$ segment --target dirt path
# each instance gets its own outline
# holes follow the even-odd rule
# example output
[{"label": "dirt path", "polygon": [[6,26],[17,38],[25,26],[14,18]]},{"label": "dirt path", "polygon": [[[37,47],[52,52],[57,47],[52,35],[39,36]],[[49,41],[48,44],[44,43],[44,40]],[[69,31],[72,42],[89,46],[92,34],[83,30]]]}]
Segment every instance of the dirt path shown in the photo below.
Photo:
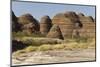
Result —
[{"label": "dirt path", "polygon": [[85,61],[94,61],[95,59],[95,49],[86,49],[82,50],[68,50],[64,51],[66,50],[54,51],[46,51],[42,52],[44,51],[38,52],[40,51],[36,52],[25,53],[18,56],[14,56],[14,55],[13,53],[12,60],[12,65],[21,65],[34,64],[38,64],[51,63],[55,63],[66,62],[70,62]]}]

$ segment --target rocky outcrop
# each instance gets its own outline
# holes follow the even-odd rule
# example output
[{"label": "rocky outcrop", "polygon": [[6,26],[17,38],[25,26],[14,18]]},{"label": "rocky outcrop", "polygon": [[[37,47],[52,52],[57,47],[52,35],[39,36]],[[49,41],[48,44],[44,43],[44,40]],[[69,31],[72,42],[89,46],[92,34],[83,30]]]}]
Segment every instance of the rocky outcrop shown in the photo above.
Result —
[{"label": "rocky outcrop", "polygon": [[85,16],[85,15],[81,13],[77,14],[74,12],[66,12],[64,13],[60,13],[55,15],[52,20],[52,23],[55,24],[59,25],[60,28],[64,38],[68,37],[66,38],[75,36],[80,37],[80,36],[83,37],[88,37],[86,36],[90,37],[94,37],[95,35],[95,23],[94,19],[90,16]]},{"label": "rocky outcrop", "polygon": [[76,14],[75,12],[69,11],[71,12],[60,13],[56,14],[51,20],[49,16],[45,16],[41,18],[40,23],[30,14],[25,14],[19,17],[16,17],[14,13],[12,11],[12,19],[13,23],[12,28],[13,26],[13,31],[18,31],[20,30],[25,33],[30,34],[40,32],[38,33],[43,34],[47,36],[48,37],[52,38],[56,38],[63,39],[71,37],[95,37],[95,33],[96,33],[95,29],[96,25],[95,27],[95,22],[94,18],[93,18],[90,16],[86,16],[82,13]]},{"label": "rocky outcrop", "polygon": [[65,37],[71,37],[73,32],[73,29],[75,29],[75,25],[77,24],[81,26],[77,26],[78,27],[82,26],[81,25],[81,24],[78,18],[78,17],[75,12],[66,12],[64,13],[60,13],[55,15],[52,20],[52,23],[55,24],[59,25],[60,28],[63,35],[63,37],[67,38]]},{"label": "rocky outcrop", "polygon": [[74,28],[73,24],[74,24],[71,20],[70,18],[66,18],[66,16],[62,13],[58,13],[60,14],[57,14],[53,17],[52,22],[54,24],[59,25],[60,28],[64,38],[66,36],[71,36],[72,34],[73,28]]},{"label": "rocky outcrop", "polygon": [[40,32],[43,34],[47,34],[52,26],[52,21],[49,16],[45,16],[41,18],[40,25]]},{"label": "rocky outcrop", "polygon": [[83,17],[86,16],[82,13],[78,13],[78,17]]},{"label": "rocky outcrop", "polygon": [[21,24],[19,24],[17,20],[19,19],[15,16],[15,15],[13,11],[12,12],[12,30],[13,32],[17,32],[21,30]]},{"label": "rocky outcrop", "polygon": [[17,17],[15,15],[13,11],[12,12],[12,21],[17,21]]},{"label": "rocky outcrop", "polygon": [[35,33],[39,31],[39,26],[40,28],[38,21],[30,14],[25,14],[23,15],[19,17],[18,16],[18,21],[21,25],[22,23],[22,31],[28,34],[30,34]]},{"label": "rocky outcrop", "polygon": [[53,25],[48,34],[47,35],[48,38],[55,38],[64,39],[62,35],[61,31],[58,25]]},{"label": "rocky outcrop", "polygon": [[80,20],[83,26],[81,29],[79,29],[80,36],[89,37],[95,37],[95,31],[96,33],[95,29],[96,25],[95,27],[95,23],[94,19],[90,16],[82,16],[80,17],[79,15],[79,20]]}]

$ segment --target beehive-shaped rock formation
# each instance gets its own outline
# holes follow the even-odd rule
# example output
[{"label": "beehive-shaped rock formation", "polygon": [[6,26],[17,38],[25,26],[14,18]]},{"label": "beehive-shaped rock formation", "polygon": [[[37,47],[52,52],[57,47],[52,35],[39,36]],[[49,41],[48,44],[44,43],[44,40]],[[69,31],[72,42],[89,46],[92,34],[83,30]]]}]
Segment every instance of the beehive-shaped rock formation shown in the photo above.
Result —
[{"label": "beehive-shaped rock formation", "polygon": [[52,21],[49,16],[45,16],[41,18],[40,23],[38,23],[38,22],[33,16],[29,14],[25,14],[19,17],[16,17],[14,13],[12,11],[12,30],[17,32],[18,31],[22,30],[22,31],[27,33],[30,34],[38,32],[42,32],[40,33],[48,36],[46,37],[57,38],[63,39],[75,36],[78,37],[95,37],[96,30],[95,32],[96,23],[94,19],[95,18],[93,18],[90,16],[86,16],[82,13],[76,14],[75,12],[69,11],[71,12],[60,13],[56,14],[52,19]]},{"label": "beehive-shaped rock formation", "polygon": [[52,26],[52,22],[49,16],[45,16],[41,18],[40,25],[40,30],[41,34],[47,34]]},{"label": "beehive-shaped rock formation", "polygon": [[83,26],[81,29],[79,29],[80,36],[89,37],[95,37],[95,31],[96,33],[95,28],[95,23],[94,19],[90,16],[79,16],[79,19]]},{"label": "beehive-shaped rock formation", "polygon": [[24,32],[29,33],[31,34],[39,31],[39,24],[37,20],[30,14],[25,14],[23,15],[18,18],[18,22],[23,25],[22,28]]},{"label": "beehive-shaped rock formation", "polygon": [[67,12],[63,13],[60,13],[55,15],[52,20],[52,23],[55,24],[59,25],[60,28],[63,35],[63,37],[71,37],[72,35],[73,29],[75,28],[74,24],[75,26],[75,23],[80,23],[77,16],[75,12]]},{"label": "beehive-shaped rock formation", "polygon": [[60,13],[55,15],[52,20],[52,23],[55,24],[59,25],[60,28],[64,38],[67,37],[72,37],[74,35],[84,37],[88,37],[86,36],[90,37],[94,37],[95,35],[95,20],[90,16],[85,16],[85,15],[81,13],[77,14],[74,12],[66,12],[64,13]]},{"label": "beehive-shaped rock formation", "polygon": [[64,39],[62,35],[61,31],[58,25],[53,25],[48,34],[47,35],[48,38],[55,38]]}]

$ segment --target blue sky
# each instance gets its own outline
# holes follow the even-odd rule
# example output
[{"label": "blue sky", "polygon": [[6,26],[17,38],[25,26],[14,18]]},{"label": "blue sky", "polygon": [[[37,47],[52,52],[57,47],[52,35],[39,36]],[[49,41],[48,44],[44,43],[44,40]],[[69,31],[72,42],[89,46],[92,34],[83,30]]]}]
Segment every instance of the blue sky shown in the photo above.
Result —
[{"label": "blue sky", "polygon": [[29,13],[37,19],[40,20],[41,18],[42,17],[46,15],[50,16],[51,19],[55,14],[64,12],[69,11],[75,11],[77,13],[81,13],[79,12],[86,14],[84,15],[95,17],[95,7],[93,6],[83,6],[75,5],[71,5],[65,4],[67,5],[63,4],[52,4],[54,3],[50,4],[42,3],[28,2],[20,2],[12,1],[12,9],[14,12],[16,16],[20,16],[26,13]]}]

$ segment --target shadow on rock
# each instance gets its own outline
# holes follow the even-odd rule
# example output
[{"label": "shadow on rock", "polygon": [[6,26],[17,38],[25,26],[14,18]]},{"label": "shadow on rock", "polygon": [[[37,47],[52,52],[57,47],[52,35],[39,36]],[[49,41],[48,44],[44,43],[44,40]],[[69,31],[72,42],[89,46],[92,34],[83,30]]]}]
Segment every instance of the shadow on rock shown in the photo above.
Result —
[{"label": "shadow on rock", "polygon": [[23,49],[24,48],[28,46],[28,45],[23,43],[22,41],[12,40],[12,52]]}]

